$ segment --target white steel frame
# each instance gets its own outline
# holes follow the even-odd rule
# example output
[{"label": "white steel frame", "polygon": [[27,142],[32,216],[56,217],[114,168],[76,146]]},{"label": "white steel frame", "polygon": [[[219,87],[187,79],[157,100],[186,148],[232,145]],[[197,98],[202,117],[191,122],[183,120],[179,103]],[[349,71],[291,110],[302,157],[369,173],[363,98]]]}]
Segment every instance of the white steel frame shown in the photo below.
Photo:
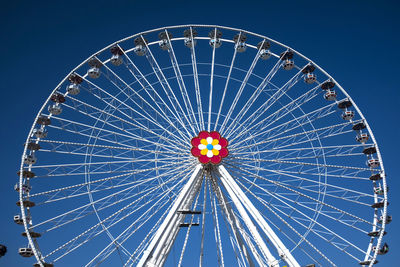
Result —
[{"label": "white steel frame", "polygon": [[[206,210],[207,186],[213,215],[215,236],[220,266],[224,264],[218,209],[229,226],[233,246],[238,252],[238,265],[253,266],[255,260],[258,265],[279,266],[277,255],[290,266],[300,266],[292,253],[300,250],[311,259],[317,261],[302,245],[307,245],[330,265],[335,266],[333,260],[309,240],[307,236],[314,235],[357,261],[369,261],[372,267],[379,251],[372,252],[372,246],[381,247],[386,221],[378,225],[379,216],[387,217],[387,184],[381,154],[370,126],[355,103],[343,88],[329,74],[308,58],[291,48],[267,37],[240,29],[211,25],[181,25],[142,32],[116,42],[87,58],[97,57],[102,63],[102,78],[109,82],[115,92],[105,89],[86,74],[81,75],[85,90],[105,107],[91,103],[66,93],[67,102],[62,104],[63,108],[80,114],[93,122],[79,121],[58,115],[47,114],[45,110],[53,94],[61,91],[70,75],[82,69],[87,60],[80,64],[62,80],[45,102],[35,119],[44,115],[56,123],[40,127],[75,135],[88,141],[37,138],[32,135],[37,124],[32,125],[26,141],[44,145],[39,153],[55,153],[61,155],[83,156],[86,161],[79,163],[54,163],[24,164],[24,157],[34,153],[25,146],[20,166],[19,189],[26,183],[36,184],[33,179],[23,177],[22,170],[45,171],[42,177],[68,177],[85,176],[85,182],[29,192],[19,191],[19,202],[25,230],[29,244],[39,265],[51,258],[56,262],[100,234],[105,233],[111,241],[87,266],[101,263],[115,251],[129,258],[124,265],[133,265],[140,257],[139,266],[163,266],[179,232],[179,225],[185,217],[177,210],[190,209],[202,193],[204,198],[203,210]],[[185,38],[167,36],[170,67],[163,67],[154,49],[160,41],[145,41],[144,35],[189,28],[191,41],[209,41],[208,37],[194,35],[194,29],[222,30],[250,36],[292,52],[306,64],[295,66],[294,73],[282,86],[273,82],[282,65],[278,52],[271,52],[271,60],[276,60],[265,76],[256,74],[256,66],[261,60],[256,44],[246,43],[247,47],[257,51],[248,68],[243,70],[235,65],[240,56],[234,45],[230,63],[220,65],[216,59],[219,48],[211,47],[211,61],[208,65],[198,60],[196,46],[189,47],[190,64],[181,63],[175,44]],[[336,84],[342,99],[349,99],[357,115],[353,120],[321,126],[317,123],[334,115],[338,100],[310,111],[303,107],[319,96],[320,81],[301,95],[290,96],[291,90],[296,87],[303,77],[301,69],[308,64],[314,65],[319,73]],[[230,141],[231,156],[218,167],[201,166],[190,154],[190,138],[197,135],[200,130],[217,130]],[[357,149],[374,145],[380,169],[372,171],[382,176],[380,184],[383,189],[383,195],[331,183],[329,179],[338,178],[363,182],[369,178],[361,175],[372,170],[367,167],[333,163],[335,158],[363,156]],[[44,235],[92,214],[98,218],[98,223],[46,254],[40,251],[36,240],[29,231],[44,227]],[[40,203],[45,205],[81,196],[88,196],[90,202],[34,224],[26,218],[31,217],[31,208],[23,208],[23,200],[46,198]],[[336,221],[357,232],[367,234],[365,226],[370,227],[370,231],[380,231],[377,237],[371,237],[366,251],[319,221],[319,217]],[[363,121],[371,141],[366,144],[325,144],[324,140],[354,132],[347,127]],[[123,50],[124,65],[134,80],[127,81],[109,65],[110,59],[103,60],[100,55],[114,45]],[[363,207],[371,205],[364,198],[383,203],[382,209],[375,208],[372,221],[327,201],[328,197]],[[167,209],[134,252],[123,245],[140,227],[153,220],[152,215]],[[123,49],[123,43],[139,38],[144,41],[146,52],[144,58],[151,67],[150,73],[145,73],[131,55],[134,48]],[[115,237],[110,229],[136,212],[146,207],[150,208],[120,234]],[[296,241],[286,233],[273,221],[267,218],[253,205],[254,200],[301,239]],[[219,105],[214,109],[215,81],[218,77],[225,79],[222,98]],[[230,86],[234,82],[241,84],[227,110],[223,109]],[[121,204],[128,200],[133,201],[106,218],[99,214],[104,210]],[[202,97],[200,81],[203,76],[210,78],[207,95]],[[179,262],[181,264],[191,228],[189,226]],[[250,97],[241,102],[245,88],[253,88]],[[270,91],[269,98],[254,109],[261,97]],[[93,195],[108,190],[113,193],[98,199]],[[290,249],[280,239],[284,236],[295,245]],[[203,227],[200,263],[201,267],[203,261],[204,233]],[[163,201],[171,194],[175,196],[173,205]],[[226,76],[217,73],[216,68],[228,69]],[[204,75],[198,69],[208,66],[210,72]],[[133,175],[144,177],[141,181],[128,180]],[[233,40],[220,38],[224,45],[233,44]],[[239,70],[245,78],[237,79],[233,74]],[[193,92],[188,84],[188,76],[193,78]],[[141,164],[142,168],[130,169],[132,164]],[[285,97],[287,103],[274,110]],[[194,72],[190,75],[185,72],[187,65]],[[132,193],[142,187],[146,188],[136,195]],[[100,179],[94,179],[94,175],[102,175]],[[206,218],[203,213],[202,227]],[[255,85],[253,79],[260,79]],[[150,160],[146,155],[154,155]]]}]

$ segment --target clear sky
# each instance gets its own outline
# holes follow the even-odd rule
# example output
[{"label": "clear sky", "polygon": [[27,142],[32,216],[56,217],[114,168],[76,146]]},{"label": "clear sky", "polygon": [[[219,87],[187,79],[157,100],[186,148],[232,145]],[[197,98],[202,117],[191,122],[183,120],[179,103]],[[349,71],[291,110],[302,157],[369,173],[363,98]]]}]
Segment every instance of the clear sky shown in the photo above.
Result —
[{"label": "clear sky", "polygon": [[18,247],[27,243],[20,234],[22,228],[12,222],[12,216],[20,212],[16,205],[17,195],[13,188],[17,180],[16,172],[19,167],[24,142],[36,114],[51,91],[68,72],[91,54],[115,41],[141,31],[163,26],[194,23],[223,25],[240,28],[265,35],[292,47],[316,62],[336,79],[343,86],[360,108],[372,128],[382,153],[389,186],[389,211],[395,219],[387,228],[388,234],[385,238],[391,250],[387,255],[379,257],[380,266],[398,266],[398,249],[400,245],[400,197],[397,191],[400,187],[399,141],[400,135],[400,89],[399,85],[400,5],[397,1],[289,1],[167,1],[100,1],[3,1],[0,10],[0,46],[1,50],[0,71],[1,112],[3,116],[0,136],[3,141],[1,147],[2,185],[0,189],[1,202],[0,231],[0,242],[6,245],[9,250],[6,256],[0,259],[0,266],[22,266],[27,262],[16,253]]}]

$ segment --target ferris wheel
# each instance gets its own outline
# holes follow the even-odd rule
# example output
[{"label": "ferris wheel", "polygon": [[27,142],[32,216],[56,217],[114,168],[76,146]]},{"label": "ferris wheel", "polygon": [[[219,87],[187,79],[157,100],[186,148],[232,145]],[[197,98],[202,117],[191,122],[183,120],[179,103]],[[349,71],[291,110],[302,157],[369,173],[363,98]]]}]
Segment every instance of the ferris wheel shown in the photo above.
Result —
[{"label": "ferris wheel", "polygon": [[35,257],[34,266],[163,266],[371,266],[378,262],[377,256],[388,253],[389,247],[383,240],[386,226],[393,219],[387,212],[387,185],[382,159],[376,140],[366,120],[350,96],[329,74],[308,58],[291,48],[267,37],[244,30],[212,25],[182,25],[149,30],[118,41],[92,55],[69,73],[54,89],[39,111],[26,140],[16,190],[19,194],[20,214],[14,216],[14,221],[24,227],[23,236],[27,238],[27,244],[18,250],[22,257]]}]

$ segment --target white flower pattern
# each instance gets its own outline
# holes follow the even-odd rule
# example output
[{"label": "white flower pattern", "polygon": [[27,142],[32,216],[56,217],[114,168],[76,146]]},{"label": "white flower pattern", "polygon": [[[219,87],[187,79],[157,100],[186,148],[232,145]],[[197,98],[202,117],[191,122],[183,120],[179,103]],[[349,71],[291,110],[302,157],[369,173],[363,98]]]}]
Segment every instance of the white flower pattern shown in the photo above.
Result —
[{"label": "white flower pattern", "polygon": [[215,156],[219,155],[219,151],[221,150],[221,146],[218,139],[214,139],[211,137],[207,137],[206,139],[202,139],[200,144],[198,145],[198,149],[200,150],[202,155],[207,155],[208,158],[212,158],[215,154]]}]

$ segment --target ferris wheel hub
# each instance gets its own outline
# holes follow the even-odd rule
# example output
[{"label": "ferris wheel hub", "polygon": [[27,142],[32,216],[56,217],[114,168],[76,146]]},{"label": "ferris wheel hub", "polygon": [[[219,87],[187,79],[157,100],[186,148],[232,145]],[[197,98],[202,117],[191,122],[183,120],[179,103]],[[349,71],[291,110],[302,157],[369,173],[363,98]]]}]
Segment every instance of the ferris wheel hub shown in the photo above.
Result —
[{"label": "ferris wheel hub", "polygon": [[201,131],[196,137],[192,138],[191,142],[192,146],[191,152],[193,156],[197,157],[202,164],[206,164],[210,163],[215,165],[221,163],[222,159],[228,156],[229,152],[227,148],[228,143],[227,139],[221,137],[220,133],[216,131],[210,131],[212,132],[205,131]]}]

